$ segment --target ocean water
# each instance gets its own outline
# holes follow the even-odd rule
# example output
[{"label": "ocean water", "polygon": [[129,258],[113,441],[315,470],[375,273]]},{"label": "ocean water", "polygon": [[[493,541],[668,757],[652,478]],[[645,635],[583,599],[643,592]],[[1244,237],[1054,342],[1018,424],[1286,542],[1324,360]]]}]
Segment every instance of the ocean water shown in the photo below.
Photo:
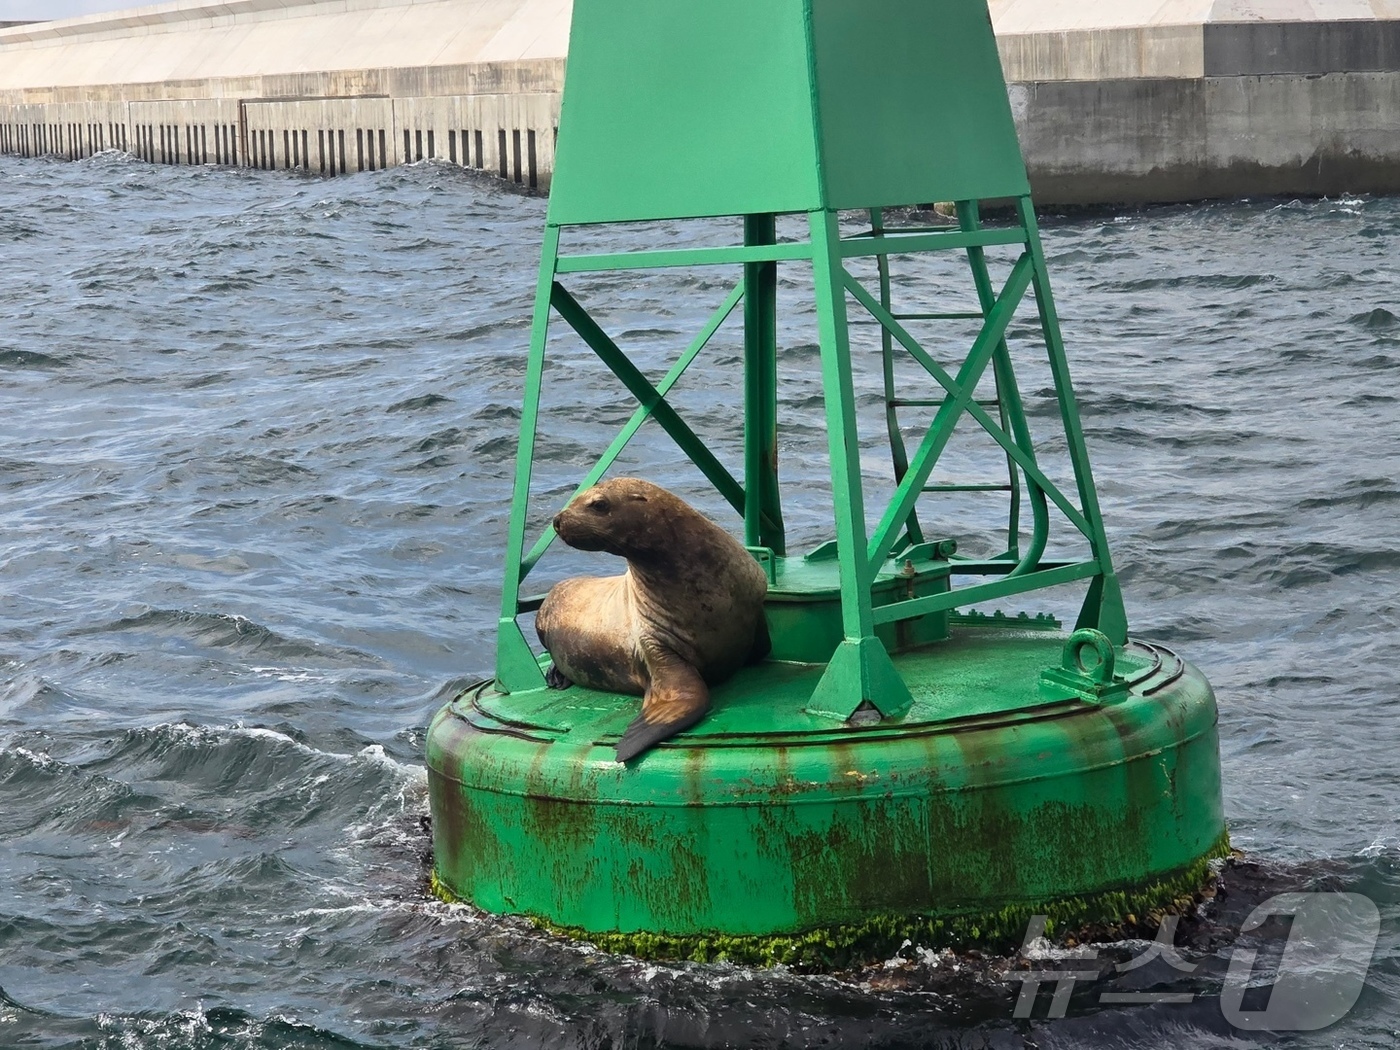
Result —
[{"label": "ocean water", "polygon": [[[603,953],[426,897],[425,724],[447,696],[490,671],[523,364],[545,202],[433,163],[330,181],[229,170],[149,167],[112,154],[73,164],[0,157],[0,1048],[263,1048],[768,1046],[1382,1048],[1400,1043],[1400,650],[1400,200],[1255,201],[1044,218],[1046,244],[1104,510],[1135,633],[1171,645],[1207,671],[1219,694],[1227,818],[1244,861],[1224,871],[1224,894],[1190,944],[1202,976],[1154,975],[1192,1003],[1106,1007],[1086,985],[1060,1018],[1013,1018],[1018,988],[994,961],[919,954],[845,976],[649,963]],[[1363,893],[1378,905],[1383,925],[1362,996],[1344,1020],[1318,1033],[1272,1034],[1231,1029],[1218,1005],[1231,928],[1270,894],[1300,887]],[[830,536],[819,390],[805,276],[783,269],[783,496],[798,548]],[[553,510],[632,408],[584,349],[562,340],[549,375],[535,521]],[[651,369],[672,358],[725,295],[721,275],[691,273],[578,280],[570,286]],[[736,456],[737,342],[728,328],[675,400],[722,457]],[[663,436],[646,428],[622,464],[721,511]],[[870,345],[857,354],[864,464],[875,491],[890,478]],[[716,223],[622,230],[614,244],[713,243],[734,229]],[[991,511],[969,498],[936,522],[973,548],[995,546]],[[955,293],[957,269],[925,261],[898,281],[900,294]],[[949,451],[949,480],[970,479],[996,462],[972,444]],[[1054,423],[1029,345],[1023,379],[1037,428]],[[1030,603],[1072,617],[1072,594]],[[1017,354],[1033,325],[1012,328]]]}]

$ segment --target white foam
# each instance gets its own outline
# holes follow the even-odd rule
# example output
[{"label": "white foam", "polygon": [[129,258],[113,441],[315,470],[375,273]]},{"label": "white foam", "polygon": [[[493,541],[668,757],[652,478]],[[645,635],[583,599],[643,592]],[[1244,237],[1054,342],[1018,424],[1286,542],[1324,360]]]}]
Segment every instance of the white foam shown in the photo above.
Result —
[{"label": "white foam", "polygon": [[160,1019],[133,1017],[120,1017],[105,1013],[98,1013],[96,1020],[100,1030],[114,1032],[119,1028],[126,1029],[117,1033],[119,1040],[118,1046],[127,1050],[147,1050],[154,1045],[169,1045],[178,1037],[190,1043],[198,1037],[210,1035],[213,1030],[202,1007],[193,1010],[180,1012]]},{"label": "white foam", "polygon": [[291,671],[284,668],[254,666],[248,670],[262,677],[290,683],[304,683],[326,681],[330,679],[329,675],[304,671]]},{"label": "white foam", "polygon": [[257,738],[270,739],[289,744],[298,749],[319,754],[328,754],[311,748],[283,732],[265,727],[247,726],[240,723],[225,728],[229,734]]},{"label": "white foam", "polygon": [[[415,902],[400,902],[394,906],[399,910],[421,911],[437,918],[441,921],[465,925],[478,925],[488,918],[485,914],[470,905],[459,903],[447,903],[435,900]],[[489,917],[496,923],[501,922],[501,917]]]},{"label": "white foam", "polygon": [[334,758],[348,761],[351,756],[321,751],[307,745],[280,731],[265,727],[247,726],[240,722],[228,725],[198,726],[183,722],[160,723],[150,728],[151,733],[163,731],[182,741],[204,746],[212,746],[219,743],[221,737],[238,737],[271,740],[283,745],[287,745],[305,755]]},{"label": "white foam", "polygon": [[279,730],[260,726],[248,726],[241,722],[224,725],[197,726],[184,722],[158,723],[150,728],[151,732],[164,731],[174,736],[205,745],[217,743],[221,735],[268,740],[289,746],[303,754],[349,762],[367,758],[387,767],[404,771],[411,779],[413,770],[418,770],[426,783],[426,771],[419,767],[398,763],[387,755],[381,744],[370,745],[356,753],[329,752],[312,747]]},{"label": "white foam", "polygon": [[957,965],[956,955],[949,949],[945,949],[941,952],[922,947],[916,947],[915,952],[921,964],[931,968],[936,968],[945,962]]},{"label": "white foam", "polygon": [[27,760],[37,768],[46,769],[59,765],[60,763],[47,754],[33,751],[24,747],[17,747],[9,751]]},{"label": "white foam", "polygon": [[1371,844],[1359,851],[1359,857],[1374,858],[1380,857],[1395,850],[1400,840],[1393,840],[1389,841],[1383,837],[1377,837]]},{"label": "white foam", "polygon": [[326,907],[306,909],[295,913],[291,918],[292,921],[305,922],[310,919],[347,914],[392,911],[399,902],[389,901],[374,902],[368,901],[362,901],[357,903],[336,907]]},{"label": "white foam", "polygon": [[1035,961],[1050,961],[1088,959],[1094,959],[1097,955],[1097,949],[1087,945],[1070,948],[1060,947],[1043,936],[1034,939],[1023,947],[1020,954],[1023,958]]},{"label": "white foam", "polygon": [[371,744],[353,756],[354,760],[374,765],[394,773],[399,778],[401,785],[399,795],[401,810],[407,807],[410,790],[415,796],[427,791],[427,771],[425,766],[400,762],[388,755],[383,746],[379,744]]}]

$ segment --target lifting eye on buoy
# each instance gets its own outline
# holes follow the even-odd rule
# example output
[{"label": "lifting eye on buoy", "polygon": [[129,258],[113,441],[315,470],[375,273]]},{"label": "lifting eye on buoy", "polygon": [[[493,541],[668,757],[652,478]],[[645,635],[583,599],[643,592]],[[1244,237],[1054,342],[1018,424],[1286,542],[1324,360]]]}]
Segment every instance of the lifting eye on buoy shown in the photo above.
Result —
[{"label": "lifting eye on buoy", "polygon": [[1093,629],[1082,629],[1074,632],[1066,642],[1062,663],[1063,668],[1079,673],[1097,684],[1111,683],[1114,678],[1115,652],[1113,645],[1103,633]]},{"label": "lifting eye on buoy", "polygon": [[1072,633],[1063,646],[1060,665],[1043,671],[1040,677],[1041,694],[1045,697],[1073,698],[1098,704],[1110,703],[1127,697],[1129,692],[1128,682],[1116,673],[1118,651],[1107,636],[1093,628],[1082,628]]}]

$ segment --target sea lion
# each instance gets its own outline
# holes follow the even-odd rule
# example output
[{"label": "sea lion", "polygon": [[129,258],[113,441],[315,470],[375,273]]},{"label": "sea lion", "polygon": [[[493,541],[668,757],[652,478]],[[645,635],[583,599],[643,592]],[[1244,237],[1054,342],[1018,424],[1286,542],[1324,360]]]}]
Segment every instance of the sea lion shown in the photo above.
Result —
[{"label": "sea lion", "polygon": [[699,722],[710,708],[709,685],[720,683],[746,663],[766,656],[770,647],[763,606],[767,588],[766,572],[739,542],[673,494],[645,480],[618,477],[580,493],[552,522],[559,537],[576,549],[613,553],[627,559],[627,571],[619,576],[569,578],[552,587],[537,615],[536,630],[554,662],[549,684],[562,688],[573,682],[592,689],[643,695],[642,712],[628,727],[615,752],[621,763]]}]

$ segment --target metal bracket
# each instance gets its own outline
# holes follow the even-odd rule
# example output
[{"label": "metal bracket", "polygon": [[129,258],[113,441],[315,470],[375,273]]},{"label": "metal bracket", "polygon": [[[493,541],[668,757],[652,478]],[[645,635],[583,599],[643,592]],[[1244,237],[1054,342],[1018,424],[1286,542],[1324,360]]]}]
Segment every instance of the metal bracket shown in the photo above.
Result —
[{"label": "metal bracket", "polygon": [[1094,703],[1109,703],[1127,695],[1128,685],[1124,679],[1115,675],[1116,649],[1106,634],[1095,629],[1086,628],[1074,631],[1064,645],[1061,666],[1043,671],[1040,676],[1041,691],[1062,696],[1066,694]]},{"label": "metal bracket", "polygon": [[765,546],[747,546],[747,550],[764,570],[770,586],[776,584],[776,567],[775,553],[772,548]]}]

